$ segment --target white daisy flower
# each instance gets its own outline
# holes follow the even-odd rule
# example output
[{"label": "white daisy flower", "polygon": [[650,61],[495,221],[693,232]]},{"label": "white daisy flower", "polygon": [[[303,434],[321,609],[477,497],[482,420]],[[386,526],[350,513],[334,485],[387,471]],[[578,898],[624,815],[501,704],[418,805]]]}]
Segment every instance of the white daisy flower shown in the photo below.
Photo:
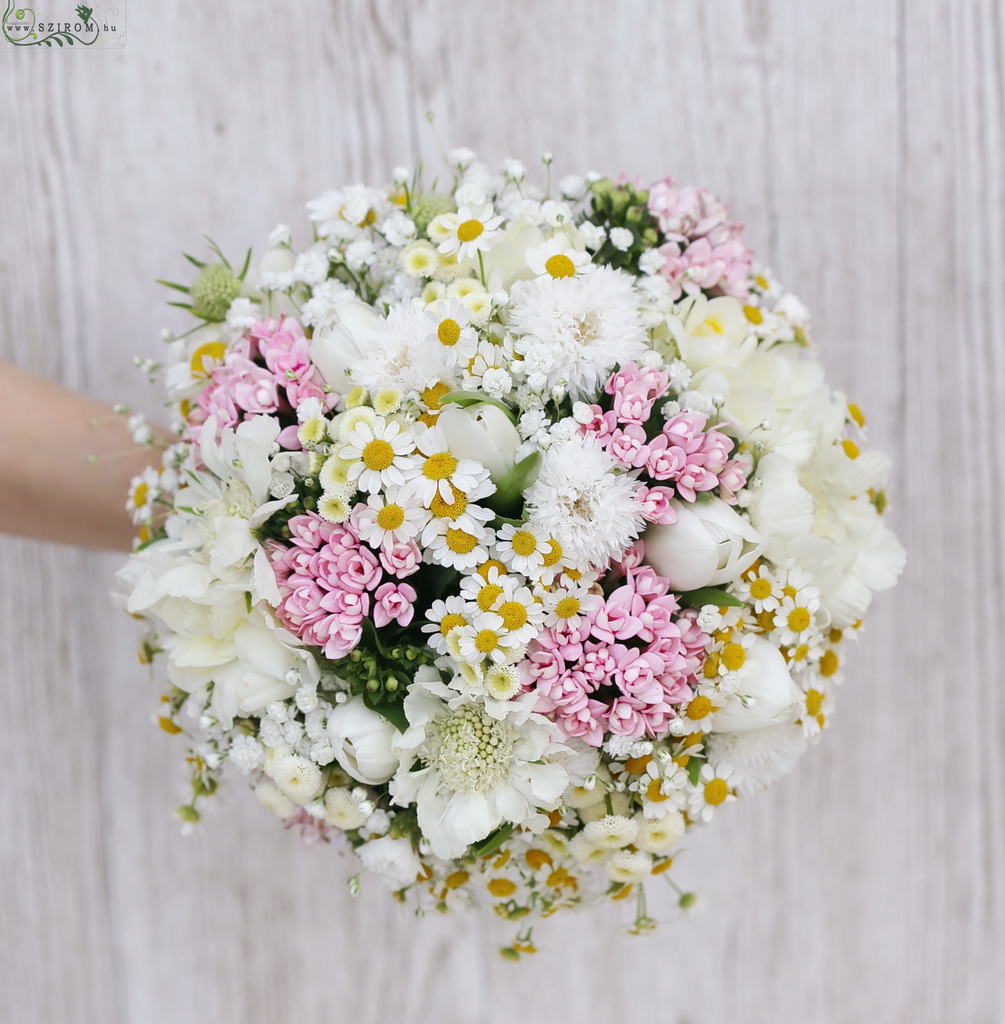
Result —
[{"label": "white daisy flower", "polygon": [[373,493],[389,485],[402,486],[405,481],[405,472],[413,467],[414,461],[410,456],[414,448],[414,438],[397,421],[376,417],[373,424],[362,421],[346,435],[345,443],[338,453],[340,459],[354,463],[349,470],[349,480],[365,490]]},{"label": "white daisy flower", "polygon": [[539,245],[528,249],[525,254],[526,263],[531,272],[538,276],[548,275],[553,278],[572,277],[582,273],[592,265],[590,254],[583,250],[575,248],[565,234],[559,234]]},{"label": "white daisy flower", "polygon": [[544,613],[543,625],[550,627],[567,625],[574,628],[580,624],[582,617],[594,609],[602,600],[601,596],[591,592],[590,588],[581,584],[574,584],[549,590],[542,590],[538,592],[542,602]]},{"label": "white daisy flower", "polygon": [[732,585],[730,589],[737,597],[753,606],[755,612],[774,612],[781,602],[783,586],[781,579],[762,564],[755,569],[751,569]]},{"label": "white daisy flower", "polygon": [[663,764],[654,758],[648,764],[645,771],[631,787],[637,792],[643,807],[643,814],[646,819],[657,819],[665,817],[672,811],[680,809],[686,804],[689,788],[689,779],[685,769],[671,760]]},{"label": "white daisy flower", "polygon": [[583,437],[553,445],[543,456],[538,477],[525,493],[528,526],[540,535],[552,537],[560,544],[567,561],[576,566],[599,568],[622,556],[627,548],[640,534],[644,522],[634,495],[636,485],[632,478],[617,471],[614,462],[592,437]]},{"label": "white daisy flower", "polygon": [[529,588],[525,586],[516,589],[512,594],[506,595],[493,610],[502,618],[504,627],[510,633],[516,636],[521,643],[527,644],[538,634],[544,619],[544,610],[541,604],[537,601]]},{"label": "white daisy flower", "polygon": [[820,593],[813,587],[806,587],[793,596],[784,596],[774,616],[774,625],[780,645],[792,648],[812,639],[819,640],[819,627],[814,619],[820,607]]},{"label": "white daisy flower", "polygon": [[525,524],[519,527],[508,523],[502,527],[497,536],[496,549],[499,557],[511,571],[519,572],[528,577],[535,577],[544,564],[546,546],[536,531]]},{"label": "white daisy flower", "polygon": [[490,659],[495,664],[514,663],[523,654],[526,644],[520,640],[518,634],[508,631],[503,616],[494,612],[479,612],[467,626],[460,627],[457,644],[460,657],[468,663],[477,664]]},{"label": "white daisy flower", "polygon": [[426,613],[427,622],[422,625],[422,632],[427,635],[427,642],[439,655],[446,654],[446,639],[453,629],[467,625],[471,619],[463,598],[453,595],[447,598],[435,600]]},{"label": "white daisy flower", "polygon": [[455,297],[438,301],[426,309],[426,314],[430,324],[430,330],[425,340],[437,353],[448,366],[465,365],[474,353],[477,343],[477,336],[470,324],[471,310]]},{"label": "white daisy flower", "polygon": [[532,712],[533,694],[507,702],[503,719],[492,718],[480,701],[458,695],[440,680],[435,670],[419,671],[402,705],[410,727],[394,741],[402,763],[390,786],[392,798],[398,806],[416,806],[419,826],[435,856],[449,859],[464,856],[471,844],[479,842],[506,821],[532,826],[543,817],[540,812],[557,808],[570,779],[565,769],[556,759],[566,749],[553,741],[554,727],[547,719]]},{"label": "white daisy flower", "polygon": [[484,339],[479,341],[472,355],[462,367],[464,387],[468,389],[482,389],[485,374],[494,369],[510,374],[515,358],[511,340],[507,337],[500,345]]},{"label": "white daisy flower", "polygon": [[[422,543],[426,547],[427,555],[426,560],[453,568],[461,572],[469,572],[488,558],[488,545],[493,535],[491,531],[476,524],[473,530],[469,530],[455,526],[448,520],[433,520],[423,533]],[[429,528],[435,524],[438,531],[429,536]]]},{"label": "white daisy flower", "polygon": [[804,735],[809,738],[818,735],[825,727],[827,718],[831,714],[833,702],[829,690],[824,684],[822,679],[814,679],[814,685],[808,687],[803,694],[803,708],[801,712],[799,721],[802,726]]},{"label": "white daisy flower", "polygon": [[422,532],[421,543],[426,546],[433,542],[433,538],[452,528],[464,531],[477,537],[480,542],[489,542],[494,534],[486,532],[485,524],[495,517],[491,510],[473,503],[473,499],[492,492],[494,486],[488,483],[479,486],[467,495],[451,485],[451,500],[445,500],[437,490],[428,506],[432,518]]},{"label": "white daisy flower", "polygon": [[465,259],[475,257],[479,251],[488,250],[490,241],[498,234],[498,229],[503,220],[502,216],[494,216],[491,204],[461,206],[457,212],[440,214],[431,221],[427,231],[441,254]]},{"label": "white daisy flower", "polygon": [[489,471],[476,461],[469,459],[459,459],[449,452],[446,437],[440,427],[434,426],[423,429],[420,425],[415,431],[415,455],[412,467],[406,475],[405,490],[427,508],[437,496],[446,504],[452,504],[456,491],[470,498],[476,494],[481,497],[491,493],[495,485],[484,486],[489,480]]},{"label": "white daisy flower", "polygon": [[472,615],[477,610],[482,612],[497,610],[498,605],[513,594],[519,585],[517,580],[495,566],[490,566],[484,575],[477,573],[467,576],[460,582],[460,592],[462,597],[473,606]]},{"label": "white daisy flower", "polygon": [[[547,387],[564,383],[572,400],[593,401],[601,385],[613,368],[641,356],[647,348],[647,338],[638,310],[638,298],[629,273],[599,265],[586,276],[554,278],[548,276],[515,284],[511,292],[510,329],[515,333],[546,344],[555,351],[554,368],[548,373]],[[521,342],[517,342],[517,351],[521,351]]]},{"label": "white daisy flower", "polygon": [[688,804],[688,814],[694,820],[709,821],[717,807],[724,803],[734,801],[736,797],[734,790],[740,780],[739,776],[728,762],[722,762],[717,765],[707,763],[702,766],[696,785],[692,787]]},{"label": "white daisy flower", "polygon": [[428,520],[428,512],[409,498],[403,489],[392,488],[385,494],[370,494],[365,505],[358,509],[355,520],[359,535],[363,541],[374,547],[404,542],[416,536]]},{"label": "white daisy flower", "polygon": [[682,736],[709,731],[712,726],[712,715],[724,705],[726,696],[714,686],[702,685],[688,703],[678,708],[677,716],[670,722],[669,729],[672,736]]}]

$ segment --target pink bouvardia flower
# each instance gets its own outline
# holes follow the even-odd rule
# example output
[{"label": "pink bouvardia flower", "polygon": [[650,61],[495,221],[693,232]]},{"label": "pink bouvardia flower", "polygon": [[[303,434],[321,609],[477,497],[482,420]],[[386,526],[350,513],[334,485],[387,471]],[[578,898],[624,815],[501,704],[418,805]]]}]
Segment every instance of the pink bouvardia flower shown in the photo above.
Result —
[{"label": "pink bouvardia flower", "polygon": [[[325,657],[334,660],[344,657],[357,646],[362,635],[362,619],[370,613],[373,592],[380,589],[382,570],[375,554],[362,543],[350,524],[336,525],[327,522],[312,512],[290,518],[288,525],[291,535],[289,545],[272,542],[267,550],[279,587],[281,598],[277,613],[284,626],[307,644],[323,648]],[[410,586],[397,602],[384,602],[384,609],[395,618],[406,614],[402,606],[408,592],[415,593]]]},{"label": "pink bouvardia flower", "polygon": [[338,400],[334,393],[324,391],[324,379],[310,357],[310,341],[305,337],[302,325],[295,317],[284,315],[258,322],[249,329],[248,335],[257,345],[257,350],[280,388],[284,389],[286,398],[293,410],[307,397],[319,398],[326,410],[332,409]]},{"label": "pink bouvardia flower", "polygon": [[665,260],[660,272],[671,284],[675,298],[684,293],[695,294],[701,290],[714,295],[729,295],[745,300],[750,292],[748,282],[752,264],[752,252],[742,240],[742,224],[730,220],[726,206],[706,188],[679,188],[671,178],[666,178],[649,187],[648,207],[667,240],[658,250]]},{"label": "pink bouvardia flower", "polygon": [[374,622],[377,627],[384,627],[394,620],[400,626],[405,627],[411,622],[414,612],[414,605],[417,595],[413,587],[406,583],[397,584],[388,582],[378,587],[374,594]]},{"label": "pink bouvardia flower", "polygon": [[531,644],[520,668],[527,689],[538,695],[538,710],[554,720],[567,735],[579,737],[592,746],[600,746],[609,733],[639,738],[664,733],[678,706],[690,700],[709,637],[696,625],[694,610],[681,611],[666,579],[650,568],[629,561],[623,583],[604,600],[596,601],[578,624],[546,629]]}]

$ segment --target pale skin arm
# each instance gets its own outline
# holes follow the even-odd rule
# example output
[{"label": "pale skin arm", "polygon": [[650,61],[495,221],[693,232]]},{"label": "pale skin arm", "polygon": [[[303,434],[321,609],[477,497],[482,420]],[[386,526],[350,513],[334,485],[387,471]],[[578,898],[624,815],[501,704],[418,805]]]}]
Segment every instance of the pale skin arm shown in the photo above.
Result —
[{"label": "pale skin arm", "polygon": [[159,459],[156,448],[135,445],[124,417],[103,404],[0,361],[0,532],[97,549],[129,551],[136,532],[124,507],[132,476]]}]

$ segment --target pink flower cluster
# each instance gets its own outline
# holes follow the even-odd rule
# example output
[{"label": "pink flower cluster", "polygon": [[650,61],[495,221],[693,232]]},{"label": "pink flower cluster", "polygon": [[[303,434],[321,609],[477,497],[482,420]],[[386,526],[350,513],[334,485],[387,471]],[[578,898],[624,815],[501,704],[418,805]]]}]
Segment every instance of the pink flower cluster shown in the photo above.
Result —
[{"label": "pink flower cluster", "polygon": [[371,614],[378,629],[394,622],[406,627],[413,617],[416,592],[408,583],[382,582],[383,572],[375,552],[361,542],[351,523],[334,525],[309,512],[290,519],[288,525],[291,535],[289,546],[276,542],[269,544],[269,557],[279,585],[281,600],[277,613],[284,626],[306,643],[323,649],[326,659],[335,660],[344,657],[357,646],[362,636],[364,618]]},{"label": "pink flower cluster", "polygon": [[749,295],[748,280],[752,263],[752,252],[742,240],[742,225],[729,219],[727,206],[705,188],[678,187],[669,176],[649,188],[648,209],[657,220],[667,240],[658,250],[665,259],[660,273],[671,283],[675,299],[683,293],[695,294],[702,290],[714,294],[730,295],[743,300]]},{"label": "pink flower cluster", "polygon": [[[605,412],[600,405],[591,405],[592,419],[583,426],[583,433],[592,434],[614,459],[627,469],[643,471],[657,486],[642,488],[637,495],[647,520],[672,524],[677,518],[668,501],[675,495],[689,502],[695,501],[697,492],[710,491],[720,486],[724,496],[729,497],[746,483],[747,463],[730,457],[734,440],[714,428],[706,430],[707,417],[693,412],[680,412],[664,423],[659,433],[650,438],[646,428],[656,401],[667,389],[667,374],[651,369],[641,370],[632,362],[611,375],[604,390],[612,397],[612,408]],[[673,484],[673,490],[660,484]]]},{"label": "pink flower cluster", "polygon": [[[200,426],[213,414],[221,427],[234,427],[243,419],[260,414],[291,413],[304,398],[315,397],[328,409],[334,408],[338,396],[324,391],[322,376],[310,358],[310,345],[297,318],[285,316],[256,322],[225,354],[223,362],[209,370],[209,385],[197,396],[189,422],[189,440],[197,440]],[[287,447],[296,447],[296,426],[287,427],[280,439]]]},{"label": "pink flower cluster", "polygon": [[694,611],[681,611],[666,579],[647,566],[629,567],[624,584],[586,610],[577,624],[545,629],[531,645],[521,667],[527,688],[538,693],[538,710],[552,718],[566,734],[600,747],[606,732],[636,738],[661,734],[675,715],[675,707],[690,700],[708,637],[696,624]]}]

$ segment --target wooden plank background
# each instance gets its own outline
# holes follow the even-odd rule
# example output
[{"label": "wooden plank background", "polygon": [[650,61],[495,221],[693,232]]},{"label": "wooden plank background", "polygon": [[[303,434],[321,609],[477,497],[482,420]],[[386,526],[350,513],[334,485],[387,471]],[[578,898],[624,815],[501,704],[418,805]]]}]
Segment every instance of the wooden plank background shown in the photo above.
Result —
[{"label": "wooden plank background", "polygon": [[169,813],[181,793],[177,744],[149,725],[155,697],[134,659],[132,628],[105,600],[116,558],[0,538],[0,1017],[9,1021],[135,1024],[302,1022],[474,1022],[654,1019],[681,1024],[997,1023],[1005,1020],[1005,839],[1003,674],[1005,603],[1002,289],[1005,284],[1005,30],[998,0],[563,0],[331,0],[132,3],[123,52],[0,50],[0,280],[0,354],[98,397],[154,409],[154,397],[130,364],[133,353],[156,354],[165,298],[153,278],[183,273],[178,253],[207,233],[234,252],[285,220],[304,238],[303,201],[341,182],[385,179],[393,165],[437,154],[424,114],[431,109],[446,145],[468,144],[489,159],[553,152],[557,174],[593,169],[707,184],[727,197],[758,251],[810,306],[833,381],[868,411],[872,441],[896,457],[894,522],[911,556],[901,587],[877,601],[825,743],[769,794],[737,807],[689,844],[679,875],[703,894],[703,911],[644,940],[620,935],[617,912],[553,920],[542,935],[545,952],[516,968],[490,954],[496,924],[476,917],[414,921],[372,885],[350,900],[343,867],[328,849],[300,849],[241,792],[220,805],[200,834],[183,839]]}]

